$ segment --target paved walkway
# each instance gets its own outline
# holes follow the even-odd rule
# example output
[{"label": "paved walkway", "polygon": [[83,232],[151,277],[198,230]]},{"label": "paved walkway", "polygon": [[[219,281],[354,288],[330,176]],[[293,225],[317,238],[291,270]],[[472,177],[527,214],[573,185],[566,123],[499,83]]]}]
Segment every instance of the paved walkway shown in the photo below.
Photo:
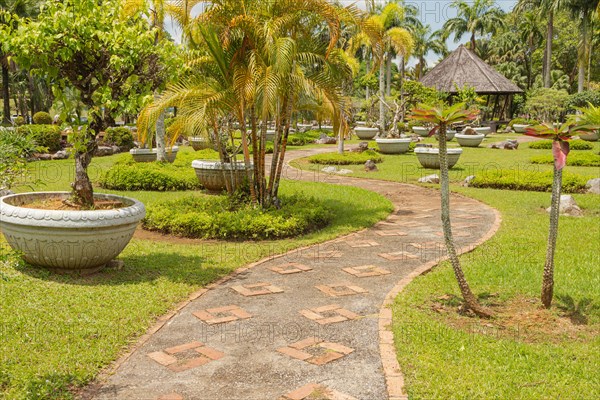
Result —
[{"label": "paved walkway", "polygon": [[[389,393],[398,392],[398,387],[387,388],[380,350],[379,312],[386,296],[398,282],[444,256],[439,207],[439,192],[411,185],[287,170],[287,178],[324,181],[362,187],[383,194],[393,202],[396,209],[388,219],[367,230],[261,262],[214,285],[179,310],[161,327],[141,341],[137,349],[118,363],[113,375],[107,376],[93,392],[95,399],[191,399],[195,400],[352,399],[378,400],[390,398]],[[494,210],[476,201],[458,196],[452,196],[453,225],[458,246],[464,251],[487,235],[497,222]],[[307,150],[290,153],[288,159],[301,157],[323,150]]]}]

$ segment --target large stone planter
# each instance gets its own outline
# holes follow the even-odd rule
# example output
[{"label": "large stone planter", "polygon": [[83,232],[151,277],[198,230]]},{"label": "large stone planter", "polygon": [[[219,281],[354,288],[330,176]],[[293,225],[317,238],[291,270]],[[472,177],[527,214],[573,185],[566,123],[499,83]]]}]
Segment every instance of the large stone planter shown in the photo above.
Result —
[{"label": "large stone planter", "polygon": [[459,145],[463,147],[478,147],[482,142],[486,135],[482,134],[472,135],[460,134],[456,134],[455,136]]},{"label": "large stone planter", "polygon": [[23,207],[23,206],[48,199],[66,199],[71,196],[71,192],[39,192],[10,195],[0,199],[0,228],[10,246],[21,253],[24,260],[31,264],[43,267],[61,273],[89,274],[97,271],[119,255],[129,242],[139,222],[145,215],[145,208],[142,203],[134,199],[108,194],[95,194],[96,200],[115,200],[124,203],[125,207],[112,210],[47,210]]},{"label": "large stone planter", "polygon": [[[135,162],[155,162],[157,159],[157,149],[155,148],[153,149],[131,149],[130,152]],[[168,162],[171,163],[175,161],[178,150],[178,146],[175,146],[166,150],[166,157]]]},{"label": "large stone planter", "polygon": [[[455,130],[451,130],[449,128],[446,132],[446,137],[447,141],[452,141],[454,138],[457,132]],[[435,136],[436,140],[439,140],[439,133],[437,133],[433,136]]]},{"label": "large stone planter", "polygon": [[266,132],[266,141],[274,141],[275,139],[276,131],[274,130],[268,129]]},{"label": "large stone planter", "polygon": [[419,126],[414,126],[412,129],[414,133],[422,137],[428,137],[431,130],[431,128]]},{"label": "large stone planter", "polygon": [[472,128],[474,129],[476,133],[480,134],[484,134],[486,136],[491,133],[491,127],[475,127],[477,128]]},{"label": "large stone planter", "polygon": [[583,134],[581,134],[579,135],[580,139],[587,141],[591,141],[594,142],[599,140],[599,131],[594,131],[594,132]]},{"label": "large stone planter", "polygon": [[[420,163],[424,168],[433,169],[440,169],[439,154],[439,148],[415,148],[414,152],[416,155]],[[451,168],[457,163],[462,153],[462,149],[458,148],[448,148],[447,151],[448,163],[448,167]]]},{"label": "large stone planter", "polygon": [[235,185],[238,186],[248,179],[248,175],[244,162],[230,163],[223,163],[219,161],[209,160],[193,160],[192,165],[200,182],[206,190],[213,192],[220,192],[226,189],[226,181],[223,173],[224,171],[228,179],[231,179],[230,175],[233,171],[233,177]]},{"label": "large stone planter", "polygon": [[328,125],[324,125],[320,127],[322,128],[321,129],[329,132],[333,132],[333,126]]},{"label": "large stone planter", "polygon": [[354,128],[354,131],[358,138],[364,140],[370,140],[374,138],[379,132],[379,128],[365,127],[358,127],[358,126]]},{"label": "large stone planter", "polygon": [[516,133],[525,133],[526,129],[531,125],[523,124],[513,124],[512,127]]},{"label": "large stone planter", "polygon": [[375,140],[378,145],[380,152],[384,154],[400,154],[408,152],[411,139],[409,138],[377,138]]},{"label": "large stone planter", "polygon": [[201,137],[189,137],[188,140],[190,144],[195,151],[212,148],[210,141],[208,139]]},{"label": "large stone planter", "polygon": [[311,124],[298,124],[297,126],[299,131],[302,132],[306,132],[312,129],[313,127],[313,125]]}]

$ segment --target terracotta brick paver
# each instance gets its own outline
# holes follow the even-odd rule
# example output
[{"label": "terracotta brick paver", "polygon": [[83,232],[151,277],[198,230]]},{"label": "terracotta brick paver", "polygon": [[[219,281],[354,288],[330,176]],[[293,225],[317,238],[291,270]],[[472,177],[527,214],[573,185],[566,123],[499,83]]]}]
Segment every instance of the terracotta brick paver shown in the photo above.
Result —
[{"label": "terracotta brick paver", "polygon": [[[101,376],[82,396],[82,400],[147,400],[170,399],[202,400],[265,399],[306,400],[312,399],[347,400],[355,399],[384,400],[406,399],[403,377],[395,356],[390,305],[395,296],[409,281],[441,260],[445,252],[442,238],[435,233],[441,231],[439,194],[436,190],[412,185],[325,174],[318,171],[299,171],[287,168],[283,173],[287,178],[360,187],[383,194],[394,204],[395,210],[387,219],[370,228],[327,242],[288,252],[287,244],[275,242],[233,242],[227,244],[227,251],[234,251],[231,255],[267,254],[271,256],[200,290],[168,316],[163,317],[140,341],[135,348]],[[453,194],[451,214],[457,245],[461,251],[471,249],[498,226],[496,212],[482,203]],[[328,147],[289,152],[287,159],[335,150]],[[187,239],[183,243],[202,254],[204,241]],[[210,269],[218,270],[223,266],[199,264],[197,271],[199,278]]]}]

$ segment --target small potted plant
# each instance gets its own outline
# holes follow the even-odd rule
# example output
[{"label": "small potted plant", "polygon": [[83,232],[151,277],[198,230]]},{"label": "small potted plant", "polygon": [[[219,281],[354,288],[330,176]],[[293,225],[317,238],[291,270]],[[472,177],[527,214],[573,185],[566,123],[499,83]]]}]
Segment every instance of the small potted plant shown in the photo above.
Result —
[{"label": "small potted plant", "polygon": [[411,139],[401,137],[404,130],[404,125],[402,122],[402,127],[399,127],[399,121],[402,110],[399,104],[395,101],[396,108],[394,113],[394,117],[391,128],[385,138],[377,138],[375,139],[381,153],[386,154],[400,154],[408,152]]},{"label": "small potted plant", "polygon": [[472,127],[468,126],[463,129],[463,130],[460,134],[456,134],[455,136],[459,145],[462,147],[477,147],[481,144],[485,137],[485,135],[477,132]]}]

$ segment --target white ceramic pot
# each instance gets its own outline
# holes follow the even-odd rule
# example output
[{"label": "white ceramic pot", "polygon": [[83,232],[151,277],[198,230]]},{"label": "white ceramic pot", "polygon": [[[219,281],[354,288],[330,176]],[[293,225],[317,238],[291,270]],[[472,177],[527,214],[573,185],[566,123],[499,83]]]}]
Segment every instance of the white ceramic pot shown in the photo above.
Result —
[{"label": "white ceramic pot", "polygon": [[189,137],[188,140],[190,144],[195,151],[211,148],[211,144],[209,140],[203,137]]},{"label": "white ceramic pot", "polygon": [[472,128],[479,134],[483,134],[486,136],[491,133],[491,127],[475,127],[477,128]]},{"label": "white ceramic pot", "polygon": [[591,141],[594,142],[599,140],[599,131],[595,131],[590,133],[585,134],[581,134],[579,135],[580,139],[587,141]]},{"label": "white ceramic pot", "polygon": [[414,133],[422,137],[428,137],[431,130],[431,128],[419,126],[414,126],[412,129]]},{"label": "white ceramic pot", "polygon": [[321,129],[326,131],[333,132],[333,126],[328,125],[324,125],[320,127],[322,128]]},{"label": "white ceramic pot", "polygon": [[[141,148],[137,149],[131,149],[130,152],[135,162],[155,162],[157,158],[157,149],[146,149]],[[166,150],[166,155],[168,163],[172,163],[175,161],[178,150],[178,146],[174,146],[171,148]]]},{"label": "white ceramic pot", "polygon": [[527,130],[525,129],[531,125],[523,124],[513,124],[512,126],[515,132],[518,133],[523,133]]},{"label": "white ceramic pot", "polygon": [[354,131],[358,138],[364,140],[370,140],[374,138],[379,132],[379,128],[365,127],[358,127],[358,126],[354,128]]},{"label": "white ceramic pot", "polygon": [[378,145],[380,152],[384,154],[400,154],[408,152],[411,139],[409,138],[377,138],[375,140]]},{"label": "white ceramic pot", "polygon": [[311,130],[313,126],[312,124],[298,124],[297,126],[299,131],[301,132],[305,132]]},{"label": "white ceramic pot", "polygon": [[276,133],[276,131],[274,130],[268,129],[266,132],[266,140],[269,141],[274,141]]},{"label": "white ceramic pot", "polygon": [[214,192],[220,192],[226,189],[226,179],[223,173],[224,171],[227,179],[231,179],[230,175],[233,171],[233,179],[236,187],[242,184],[248,177],[244,162],[230,163],[223,163],[219,161],[211,160],[194,160],[191,165],[194,169],[199,180],[206,190]]},{"label": "white ceramic pot", "polygon": [[0,228],[10,246],[21,253],[24,260],[33,265],[40,266],[61,273],[89,274],[98,271],[120,254],[130,241],[139,222],[145,215],[145,206],[135,199],[109,194],[94,194],[95,200],[112,200],[122,202],[125,206],[121,208],[109,210],[48,210],[24,207],[26,205],[49,199],[66,199],[71,196],[71,192],[37,192],[10,195],[0,198]]},{"label": "white ceramic pot", "polygon": [[[439,154],[439,148],[415,148],[414,152],[416,155],[420,163],[424,168],[433,169],[440,169]],[[451,168],[457,163],[463,150],[459,148],[448,148],[447,151],[448,163],[448,167]]]},{"label": "white ceramic pot", "polygon": [[[452,130],[448,129],[446,132],[446,137],[447,141],[452,141],[457,133],[456,130]],[[439,133],[437,133],[433,136],[435,136],[436,140],[439,140]]]},{"label": "white ceramic pot", "polygon": [[455,136],[457,140],[459,145],[463,147],[478,147],[482,142],[485,137],[485,135],[483,134],[471,135],[460,134],[456,134]]}]

